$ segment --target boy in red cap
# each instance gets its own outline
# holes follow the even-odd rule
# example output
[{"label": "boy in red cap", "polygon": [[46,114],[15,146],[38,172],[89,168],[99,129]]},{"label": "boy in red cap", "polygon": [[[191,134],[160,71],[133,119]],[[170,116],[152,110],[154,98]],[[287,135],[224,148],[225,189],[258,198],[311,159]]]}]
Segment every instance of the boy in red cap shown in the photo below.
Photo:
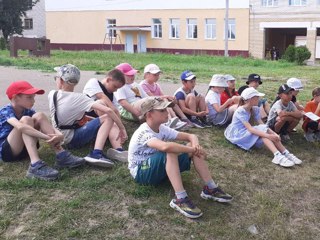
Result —
[{"label": "boy in red cap", "polygon": [[35,101],[35,94],[44,94],[44,90],[35,88],[29,83],[25,81],[18,81],[11,83],[6,92],[6,93],[11,102],[11,103],[5,106],[0,109],[0,158],[5,162],[11,162],[24,159],[29,156],[31,161],[30,166],[27,172],[27,177],[32,178],[36,178],[46,180],[54,180],[58,177],[59,173],[58,171],[48,166],[40,159],[37,148],[39,139],[45,140],[54,150],[56,154],[56,167],[61,168],[65,167],[72,168],[84,164],[84,159],[73,156],[70,152],[66,151],[61,147],[61,143],[63,140],[63,135],[57,130],[52,127],[44,113],[36,113],[32,108]]}]

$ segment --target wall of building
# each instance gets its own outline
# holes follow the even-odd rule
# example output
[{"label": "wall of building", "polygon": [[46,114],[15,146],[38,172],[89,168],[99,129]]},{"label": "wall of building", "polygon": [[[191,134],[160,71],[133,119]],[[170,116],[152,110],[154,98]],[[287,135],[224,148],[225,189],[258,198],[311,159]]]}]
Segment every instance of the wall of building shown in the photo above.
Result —
[{"label": "wall of building", "polygon": [[32,18],[33,20],[33,29],[24,30],[23,32],[23,36],[28,37],[40,37],[38,38],[45,37],[46,35],[46,28],[45,5],[45,0],[41,0],[32,8],[33,9],[26,12],[26,18]]}]

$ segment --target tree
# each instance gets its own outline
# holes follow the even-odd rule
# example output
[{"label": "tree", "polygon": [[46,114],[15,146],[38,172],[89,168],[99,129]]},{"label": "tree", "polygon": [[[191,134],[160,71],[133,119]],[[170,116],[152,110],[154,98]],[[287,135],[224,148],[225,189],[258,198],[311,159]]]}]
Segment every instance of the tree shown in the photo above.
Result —
[{"label": "tree", "polygon": [[26,15],[26,11],[30,10],[39,0],[0,0],[0,30],[2,30],[3,36],[6,41],[7,41],[9,36],[13,34],[21,34],[23,30],[23,25],[22,18]]}]

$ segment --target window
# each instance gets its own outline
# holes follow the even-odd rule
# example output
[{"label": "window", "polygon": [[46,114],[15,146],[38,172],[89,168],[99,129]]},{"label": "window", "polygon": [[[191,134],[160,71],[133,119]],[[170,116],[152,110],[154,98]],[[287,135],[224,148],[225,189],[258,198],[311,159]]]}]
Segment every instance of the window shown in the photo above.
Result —
[{"label": "window", "polygon": [[197,19],[187,19],[187,38],[190,39],[196,39],[197,37]]},{"label": "window", "polygon": [[116,36],[117,34],[115,29],[113,29],[111,28],[116,26],[116,19],[107,19],[107,29],[108,37],[116,38]]},{"label": "window", "polygon": [[278,0],[262,0],[261,5],[267,7],[277,6],[278,4]]},{"label": "window", "polygon": [[162,26],[161,19],[153,19],[152,32],[152,38],[162,38]]},{"label": "window", "polygon": [[228,39],[230,40],[234,40],[236,37],[236,26],[235,19],[229,19],[228,22]]},{"label": "window", "polygon": [[306,6],[307,0],[289,0],[289,5],[292,6]]},{"label": "window", "polygon": [[169,37],[175,39],[179,39],[180,37],[180,19],[170,19],[170,28]]},{"label": "window", "polygon": [[205,19],[205,39],[216,39],[216,19],[210,18],[209,19]]},{"label": "window", "polygon": [[31,18],[27,18],[25,19],[24,20],[24,29],[27,30],[33,29],[33,19]]}]

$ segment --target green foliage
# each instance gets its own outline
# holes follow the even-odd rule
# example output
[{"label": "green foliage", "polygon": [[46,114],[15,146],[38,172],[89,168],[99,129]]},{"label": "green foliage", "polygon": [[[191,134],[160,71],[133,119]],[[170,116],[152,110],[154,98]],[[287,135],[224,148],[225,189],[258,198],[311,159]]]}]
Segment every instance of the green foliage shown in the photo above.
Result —
[{"label": "green foliage", "polygon": [[7,46],[6,42],[4,38],[0,38],[0,50],[4,50],[8,47]]},{"label": "green foliage", "polygon": [[289,45],[284,54],[282,58],[283,59],[289,62],[294,62],[295,60],[295,53],[296,47],[293,45]]},{"label": "green foliage", "polygon": [[295,56],[295,61],[296,61],[298,65],[302,65],[303,64],[305,60],[307,60],[311,57],[311,53],[306,46],[298,46],[300,47],[296,47]]},{"label": "green foliage", "polygon": [[305,61],[306,60],[307,60],[311,57],[311,53],[306,46],[300,46],[296,47],[293,45],[289,45],[284,54],[282,58],[287,61],[290,62],[294,62],[298,64],[299,65],[303,65]]},{"label": "green foliage", "polygon": [[39,0],[1,0],[0,3],[0,31],[2,30],[3,35],[6,42],[8,41],[8,37],[13,34],[21,34],[23,30],[23,26],[22,19],[26,14],[26,11],[30,10]]}]

